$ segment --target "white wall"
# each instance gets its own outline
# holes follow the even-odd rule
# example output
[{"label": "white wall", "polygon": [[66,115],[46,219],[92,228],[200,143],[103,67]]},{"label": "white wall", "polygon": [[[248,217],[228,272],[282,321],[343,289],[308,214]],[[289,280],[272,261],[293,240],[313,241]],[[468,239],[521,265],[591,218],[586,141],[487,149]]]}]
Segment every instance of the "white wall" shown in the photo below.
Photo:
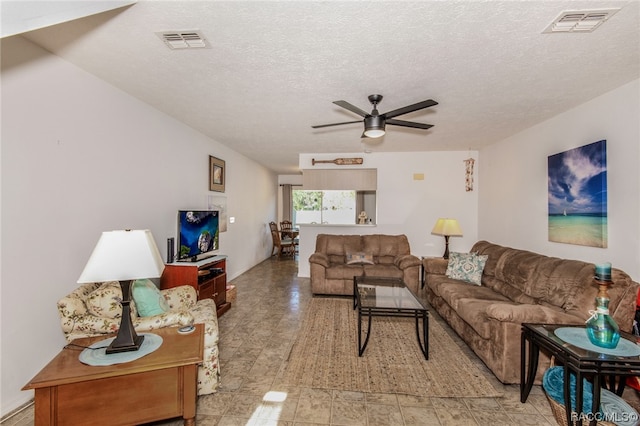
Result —
[{"label": "white wall", "polygon": [[[151,230],[162,254],[166,259],[166,238],[175,237],[177,210],[183,208],[207,208],[209,194],[226,196],[229,215],[236,219],[221,236],[221,253],[228,255],[229,279],[233,278],[269,256],[272,244],[265,224],[276,218],[277,177],[264,167],[216,142],[17,36],[2,40],[1,219],[1,380],[2,416],[32,398],[32,391],[19,391],[65,344],[55,302],[77,286],[76,281],[102,231],[127,228]],[[227,185],[225,194],[208,191],[208,155],[226,160]]]},{"label": "white wall", "polygon": [[[482,182],[479,205],[479,237],[497,243],[554,256],[593,262],[611,261],[614,267],[624,270],[636,280],[640,279],[640,158],[640,80],[636,80],[480,151],[480,177]],[[549,242],[547,230],[547,156],[604,139],[607,139],[608,217],[608,249]]]},{"label": "white wall", "polygon": [[[474,191],[465,192],[465,169],[464,160],[471,157],[477,158],[477,152],[458,151],[456,152],[416,152],[376,153],[364,154],[360,153],[340,154],[340,157],[363,157],[362,168],[377,168],[377,203],[376,226],[372,228],[317,226],[302,227],[300,238],[300,248],[299,277],[309,277],[308,257],[314,251],[316,234],[320,232],[336,234],[341,233],[347,234],[358,233],[407,234],[412,253],[418,256],[442,256],[444,249],[444,237],[431,235],[431,230],[439,217],[449,217],[458,219],[463,231],[463,237],[450,237],[450,251],[468,251],[477,240],[478,220],[477,208],[479,183],[478,162],[476,162]],[[312,159],[333,159],[336,155],[318,154],[300,154],[300,169],[321,168],[310,163]],[[339,166],[322,164],[323,168],[345,168],[348,166]],[[424,174],[424,180],[414,180],[414,174]]]}]

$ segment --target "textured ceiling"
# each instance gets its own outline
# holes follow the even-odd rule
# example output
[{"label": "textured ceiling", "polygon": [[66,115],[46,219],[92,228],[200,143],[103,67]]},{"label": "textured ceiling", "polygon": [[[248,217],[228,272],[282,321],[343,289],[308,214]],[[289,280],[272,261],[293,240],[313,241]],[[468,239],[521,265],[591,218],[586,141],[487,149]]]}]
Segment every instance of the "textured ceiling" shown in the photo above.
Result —
[{"label": "textured ceiling", "polygon": [[[516,133],[630,81],[640,77],[640,14],[638,1],[466,1],[376,2],[288,1],[282,2],[140,1],[132,6],[25,33],[28,39],[278,173],[297,173],[298,153],[337,153],[371,151],[475,150]],[[396,118],[434,124],[429,131],[388,126],[386,136],[365,144],[361,140],[363,125],[355,124],[312,130],[311,125],[355,120],[359,117],[331,103],[342,99],[370,112],[367,96],[377,93],[385,96],[378,110],[384,112],[427,99],[435,99],[440,105]],[[541,34],[562,11],[614,7],[623,8],[593,33]],[[212,45],[210,49],[170,50],[155,33],[170,30],[200,30]]]}]

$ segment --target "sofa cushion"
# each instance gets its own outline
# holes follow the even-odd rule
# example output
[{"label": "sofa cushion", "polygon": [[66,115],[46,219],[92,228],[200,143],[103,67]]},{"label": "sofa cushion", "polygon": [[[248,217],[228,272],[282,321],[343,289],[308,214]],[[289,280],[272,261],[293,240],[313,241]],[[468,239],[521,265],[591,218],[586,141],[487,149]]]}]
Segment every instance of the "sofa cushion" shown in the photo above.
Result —
[{"label": "sofa cushion", "polygon": [[507,247],[498,245],[485,241],[479,241],[474,244],[470,251],[471,252],[481,255],[487,255],[488,257],[483,273],[489,276],[496,276],[496,269],[498,268],[498,264],[504,253],[513,250]]},{"label": "sofa cushion", "polygon": [[[470,298],[462,298],[458,300],[456,312],[468,325],[472,327],[475,332],[484,339],[490,339],[495,330],[494,331],[495,322],[490,321],[487,316],[487,308],[495,303],[495,300],[489,300]],[[506,304],[510,302],[502,302]]]},{"label": "sofa cushion", "polygon": [[197,294],[195,288],[189,285],[183,285],[179,286],[160,290],[167,303],[170,310],[191,309],[197,304]]},{"label": "sofa cushion", "polygon": [[[109,281],[103,283],[89,294],[85,300],[86,306],[89,313],[95,316],[113,319],[121,318],[122,312],[122,308],[121,304],[122,298],[122,293],[119,281]],[[132,316],[136,316],[136,310],[135,303],[131,303],[130,308]]]},{"label": "sofa cushion", "polygon": [[459,301],[462,299],[472,299],[509,302],[509,299],[497,293],[491,289],[483,286],[473,286],[462,282],[450,280],[443,280],[439,285],[436,283],[429,283],[429,288],[442,298],[448,304],[453,308],[457,310]]},{"label": "sofa cushion", "polygon": [[403,278],[403,272],[392,264],[380,264],[370,265],[364,264],[364,276],[373,277],[384,277],[399,278]]},{"label": "sofa cushion", "polygon": [[132,285],[132,297],[136,304],[139,316],[144,317],[159,315],[169,311],[169,304],[154,283],[147,279],[140,279],[134,281]]},{"label": "sofa cushion", "polygon": [[373,235],[366,235],[362,236],[362,250],[368,253],[372,253],[376,257],[390,257],[392,262],[394,257],[401,254],[410,254],[410,246],[406,235],[393,235],[375,234]]},{"label": "sofa cushion", "polygon": [[488,307],[486,311],[487,317],[500,321],[518,323],[538,323],[561,324],[579,324],[584,322],[582,319],[566,313],[561,309],[556,307],[526,304],[514,304],[510,302],[506,303],[496,303]]},{"label": "sofa cushion", "polygon": [[446,276],[453,279],[457,279],[479,285],[481,284],[482,273],[488,257],[487,255],[478,255],[474,253],[462,253],[452,252],[450,255],[448,265],[446,272]]},{"label": "sofa cushion", "polygon": [[361,239],[359,235],[332,235],[320,234],[317,238],[317,245],[324,247],[320,250],[316,249],[316,252],[325,252],[330,258],[333,256],[340,256],[340,261],[344,262],[344,257],[347,252],[359,252],[364,251],[361,244]]},{"label": "sofa cushion", "polygon": [[331,264],[330,268],[326,268],[326,279],[353,279],[354,276],[363,276],[363,265],[361,264],[347,265],[343,263],[341,264]]},{"label": "sofa cushion", "polygon": [[345,262],[347,265],[360,264],[374,264],[373,257],[374,256],[370,253],[358,252],[354,253],[348,252],[345,257]]}]

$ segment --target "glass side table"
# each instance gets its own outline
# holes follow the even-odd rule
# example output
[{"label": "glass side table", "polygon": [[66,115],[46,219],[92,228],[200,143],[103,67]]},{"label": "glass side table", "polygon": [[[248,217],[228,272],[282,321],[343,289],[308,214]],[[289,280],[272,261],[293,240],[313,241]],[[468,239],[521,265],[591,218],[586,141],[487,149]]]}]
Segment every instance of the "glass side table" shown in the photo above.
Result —
[{"label": "glass side table", "polygon": [[[622,347],[631,348],[637,347],[635,335],[621,331],[621,342],[625,341],[622,346],[618,346],[620,354],[616,354],[616,350],[601,348],[602,352],[587,349],[568,342],[556,336],[556,330],[572,331],[583,330],[586,338],[585,325],[534,324],[526,323],[522,325],[521,344],[521,372],[520,393],[522,403],[526,402],[533,385],[537,369],[540,349],[544,349],[560,363],[564,365],[564,378],[567,378],[572,371],[576,376],[576,413],[582,413],[583,379],[587,377],[593,379],[593,399],[591,413],[599,412],[600,400],[600,392],[603,387],[621,396],[625,386],[625,377],[640,375],[640,356],[627,356],[631,351],[627,351]],[[570,395],[570,380],[565,380],[564,385],[565,408],[568,425],[583,423],[581,418],[573,419]],[[597,419],[593,418],[589,424],[595,425]]]}]

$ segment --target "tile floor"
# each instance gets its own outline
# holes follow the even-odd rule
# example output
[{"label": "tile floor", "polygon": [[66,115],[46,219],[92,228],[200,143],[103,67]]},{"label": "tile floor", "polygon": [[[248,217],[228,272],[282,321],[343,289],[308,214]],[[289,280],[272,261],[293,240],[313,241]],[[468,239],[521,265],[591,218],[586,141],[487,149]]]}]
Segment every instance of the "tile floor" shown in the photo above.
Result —
[{"label": "tile floor", "polygon": [[[237,302],[220,319],[220,357],[222,373],[222,385],[216,394],[199,397],[197,425],[346,425],[350,426],[435,425],[556,425],[545,396],[539,386],[534,387],[526,404],[519,403],[519,385],[502,385],[486,368],[454,333],[455,339],[477,363],[496,389],[505,391],[503,398],[420,398],[403,395],[318,390],[307,388],[285,388],[277,385],[276,375],[294,340],[306,306],[311,297],[308,279],[297,277],[297,260],[270,258],[232,281],[237,288]],[[22,426],[33,425],[33,406],[2,423],[7,426]],[[181,418],[152,424],[156,426],[177,426],[182,424]],[[438,314],[432,313],[432,319],[439,320]]]}]

